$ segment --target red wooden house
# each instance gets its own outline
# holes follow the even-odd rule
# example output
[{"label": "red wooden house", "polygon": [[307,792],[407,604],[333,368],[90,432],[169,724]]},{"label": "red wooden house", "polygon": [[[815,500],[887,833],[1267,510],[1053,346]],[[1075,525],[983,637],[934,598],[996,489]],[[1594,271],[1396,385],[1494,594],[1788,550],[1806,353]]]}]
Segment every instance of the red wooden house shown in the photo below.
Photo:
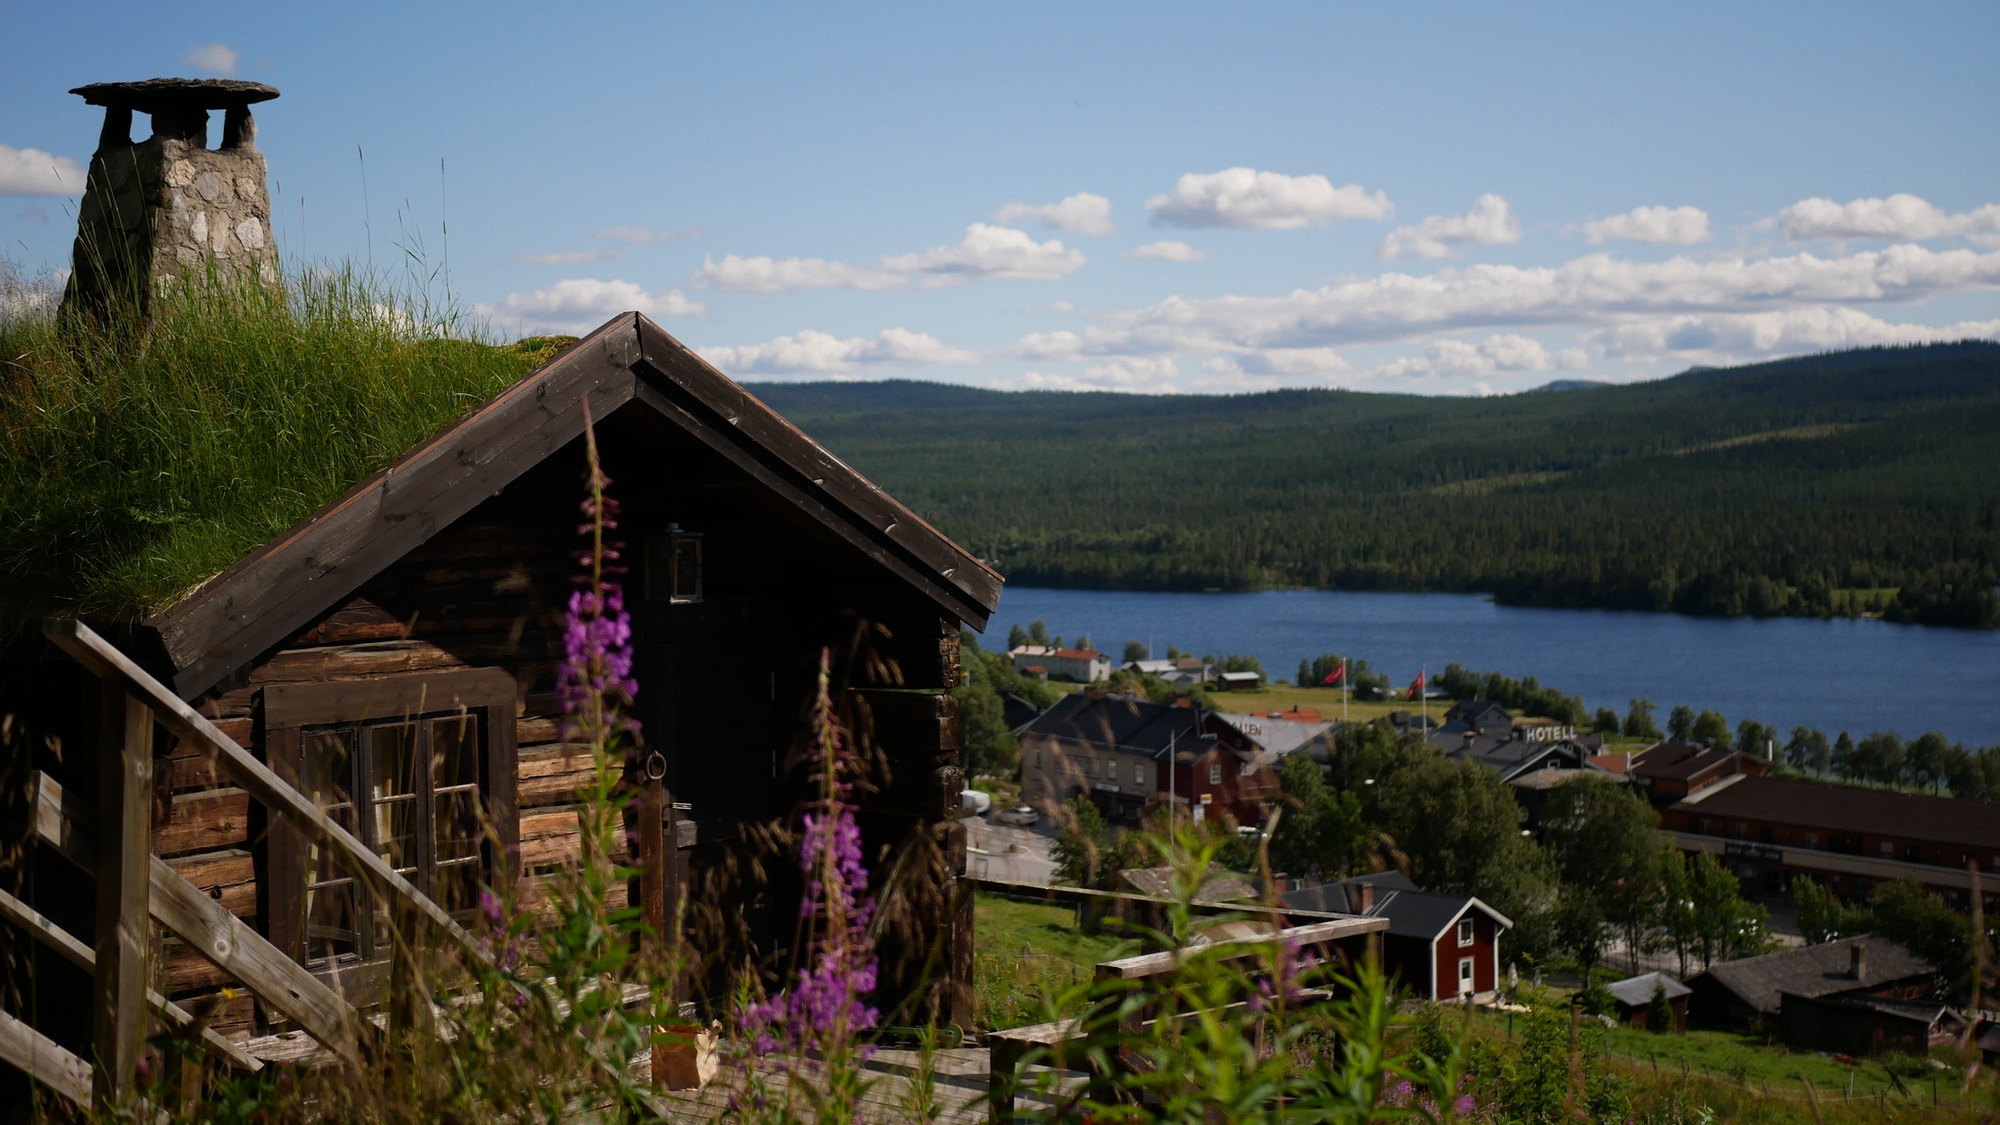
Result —
[{"label": "red wooden house", "polygon": [[1476,897],[1424,891],[1399,872],[1385,872],[1297,889],[1281,895],[1284,904],[1295,910],[1361,915],[1388,919],[1389,930],[1382,940],[1383,968],[1399,980],[1403,989],[1425,1000],[1449,1000],[1468,995],[1484,999],[1499,989],[1502,978],[1499,944],[1500,935],[1514,923]]}]

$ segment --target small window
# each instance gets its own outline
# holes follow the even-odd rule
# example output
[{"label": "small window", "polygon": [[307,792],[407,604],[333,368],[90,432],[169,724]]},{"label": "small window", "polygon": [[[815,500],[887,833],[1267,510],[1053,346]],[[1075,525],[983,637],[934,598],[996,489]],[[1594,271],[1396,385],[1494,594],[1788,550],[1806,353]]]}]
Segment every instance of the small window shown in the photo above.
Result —
[{"label": "small window", "polygon": [[1133,778],[1134,784],[1142,787],[1146,785],[1145,767],[1143,763],[1134,763],[1133,772]]},{"label": "small window", "polygon": [[1918,845],[1912,844],[1905,847],[1905,861],[1912,863],[1917,863],[1921,862],[1921,851]]},{"label": "small window", "polygon": [[1888,841],[1882,841],[1879,846],[1881,856],[1885,858],[1893,858],[1894,854],[1894,845]]},{"label": "small window", "polygon": [[1749,837],[1749,830],[1747,825],[1739,823],[1735,826],[1735,833],[1738,840],[1747,840]]},{"label": "small window", "polygon": [[1039,770],[1042,766],[1042,750],[1036,749],[1033,755],[1033,767]]},{"label": "small window", "polygon": [[648,600],[682,604],[700,603],[703,599],[703,578],[702,533],[683,531],[678,524],[669,524],[666,530],[650,536],[646,545],[645,592]]},{"label": "small window", "polygon": [[1219,760],[1211,762],[1209,769],[1209,783],[1213,785],[1219,785],[1222,781],[1222,766]]},{"label": "small window", "polygon": [[1464,918],[1459,921],[1457,930],[1458,946],[1469,946],[1474,944],[1476,939],[1476,927],[1474,919]]},{"label": "small window", "polygon": [[1805,834],[1805,846],[1810,849],[1816,849],[1819,845],[1819,839],[1816,832],[1809,832]]}]

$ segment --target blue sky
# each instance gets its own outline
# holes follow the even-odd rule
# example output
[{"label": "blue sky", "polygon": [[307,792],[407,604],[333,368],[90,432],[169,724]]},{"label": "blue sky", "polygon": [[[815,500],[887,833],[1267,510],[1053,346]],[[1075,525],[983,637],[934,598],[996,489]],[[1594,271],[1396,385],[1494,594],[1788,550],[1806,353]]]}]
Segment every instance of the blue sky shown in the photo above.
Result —
[{"label": "blue sky", "polygon": [[1301,385],[1447,394],[1510,392],[1559,378],[1640,379],[1707,364],[1905,340],[2000,336],[2000,6],[1964,5],[1164,5],[868,6],[97,4],[15,9],[0,73],[0,234],[17,266],[60,271],[74,233],[72,186],[96,138],[100,113],[64,91],[85,83],[166,75],[247,77],[284,91],[258,113],[281,247],[293,262],[350,259],[393,270],[415,244],[498,333],[583,330],[634,307],[744,380],[913,377],[991,386],[1228,392]]}]

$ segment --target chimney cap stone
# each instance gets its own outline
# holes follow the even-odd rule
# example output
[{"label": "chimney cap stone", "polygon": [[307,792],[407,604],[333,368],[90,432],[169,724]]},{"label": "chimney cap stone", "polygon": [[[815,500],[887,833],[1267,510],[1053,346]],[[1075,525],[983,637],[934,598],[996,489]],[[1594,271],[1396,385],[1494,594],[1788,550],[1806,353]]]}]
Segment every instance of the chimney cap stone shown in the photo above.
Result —
[{"label": "chimney cap stone", "polygon": [[155,78],[141,81],[90,84],[70,90],[91,105],[146,113],[237,108],[278,98],[281,94],[276,88],[263,83],[226,79]]}]

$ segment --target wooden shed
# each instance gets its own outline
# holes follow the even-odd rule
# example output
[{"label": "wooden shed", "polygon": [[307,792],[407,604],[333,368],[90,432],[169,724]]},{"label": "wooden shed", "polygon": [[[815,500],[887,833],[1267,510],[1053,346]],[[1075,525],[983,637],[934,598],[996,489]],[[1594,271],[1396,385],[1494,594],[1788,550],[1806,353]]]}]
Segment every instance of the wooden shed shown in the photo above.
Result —
[{"label": "wooden shed", "polygon": [[[481,881],[521,878],[526,896],[577,852],[574,790],[590,764],[561,743],[555,685],[563,608],[572,589],[588,415],[622,514],[645,746],[664,770],[665,896],[687,895],[702,949],[771,955],[790,934],[797,890],[743,880],[747,828],[787,817],[798,795],[785,767],[826,645],[851,662],[863,714],[887,766],[862,815],[870,858],[922,846],[948,893],[963,870],[963,828],[954,820],[962,784],[955,687],[961,625],[983,628],[999,597],[1001,578],[641,315],[624,313],[162,613],[143,621],[94,623],[118,649],[338,820],[446,911],[468,911]],[[317,856],[316,846],[182,739],[160,730],[152,738],[151,852],[298,965],[322,978],[340,970],[345,994],[364,1004],[383,978],[380,920]],[[68,847],[100,800],[100,771],[115,785],[125,688],[109,688],[61,650],[25,633],[10,642],[0,669],[0,713],[15,716],[9,777],[37,810],[35,846],[13,861],[24,906],[91,945],[100,900]],[[926,1014],[970,1025],[970,896],[949,893],[906,941],[943,955],[886,964],[882,1001],[919,997]],[[30,1009],[12,1014],[83,1058],[90,1058],[89,976],[44,948],[33,955]],[[156,929],[152,978],[170,998],[209,993],[233,981],[215,959]],[[221,1007],[217,1030],[260,1030],[283,1018],[248,994]],[[471,829],[482,809],[503,837],[496,847]]]}]

